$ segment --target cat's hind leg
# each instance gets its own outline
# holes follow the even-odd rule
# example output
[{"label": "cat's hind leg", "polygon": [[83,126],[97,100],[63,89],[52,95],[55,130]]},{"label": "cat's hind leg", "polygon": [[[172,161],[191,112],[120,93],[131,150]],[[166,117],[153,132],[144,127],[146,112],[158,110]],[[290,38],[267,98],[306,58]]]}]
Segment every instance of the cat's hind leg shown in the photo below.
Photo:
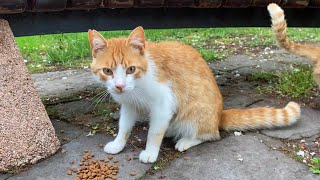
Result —
[{"label": "cat's hind leg", "polygon": [[176,144],[175,147],[175,149],[181,152],[186,150],[203,142],[205,142],[197,137],[198,132],[197,131],[197,125],[191,121],[174,121],[170,126],[170,127],[167,132],[168,134],[173,135],[173,136],[175,139],[179,139]]},{"label": "cat's hind leg", "polygon": [[203,142],[204,141],[197,138],[180,138],[182,139],[178,140],[175,146],[175,149],[181,152],[185,151],[186,150]]},{"label": "cat's hind leg", "polygon": [[212,132],[199,134],[199,128],[197,124],[191,121],[187,122],[184,121],[180,122],[173,123],[173,127],[170,127],[175,130],[176,134],[175,134],[176,139],[179,139],[175,145],[175,149],[181,152],[182,152],[192,147],[200,144],[207,141],[219,140],[220,138],[219,131],[220,130],[211,128]]}]

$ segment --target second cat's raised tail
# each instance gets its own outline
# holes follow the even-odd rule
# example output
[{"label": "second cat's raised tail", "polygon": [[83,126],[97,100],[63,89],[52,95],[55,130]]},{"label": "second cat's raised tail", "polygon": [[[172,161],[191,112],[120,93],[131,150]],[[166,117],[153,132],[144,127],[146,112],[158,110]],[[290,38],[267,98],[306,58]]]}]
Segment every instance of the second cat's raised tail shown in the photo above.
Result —
[{"label": "second cat's raised tail", "polygon": [[227,131],[236,130],[244,131],[254,129],[264,129],[278,127],[282,127],[289,126],[295,123],[300,118],[301,114],[300,106],[294,102],[289,102],[285,108],[279,109],[263,107],[259,108],[243,109],[236,109],[224,110],[222,113],[222,118],[220,123],[219,128]]},{"label": "second cat's raised tail", "polygon": [[288,39],[287,32],[287,24],[285,18],[284,11],[277,4],[273,3],[270,3],[267,8],[270,14],[272,22],[272,28],[277,41],[278,45],[279,46],[294,54],[306,57],[310,59],[314,64],[316,64],[319,58],[320,51],[320,47],[312,46],[308,45],[304,45],[297,43],[294,42]]}]

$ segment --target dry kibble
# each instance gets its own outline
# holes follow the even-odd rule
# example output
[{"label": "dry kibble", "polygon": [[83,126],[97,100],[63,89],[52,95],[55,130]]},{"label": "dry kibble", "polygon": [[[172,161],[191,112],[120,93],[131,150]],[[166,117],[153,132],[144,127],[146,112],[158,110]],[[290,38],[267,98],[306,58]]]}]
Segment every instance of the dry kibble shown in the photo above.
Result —
[{"label": "dry kibble", "polygon": [[67,175],[72,175],[72,171],[71,170],[67,170]]},{"label": "dry kibble", "polygon": [[[70,169],[69,171],[77,174],[76,179],[76,180],[80,180],[84,179],[85,180],[89,179],[98,180],[103,180],[106,178],[115,179],[113,180],[117,179],[117,174],[119,173],[119,169],[117,165],[115,164],[107,164],[111,160],[115,163],[119,162],[119,160],[115,159],[110,155],[109,157],[108,155],[108,159],[92,160],[90,159],[94,157],[94,154],[90,154],[89,151],[84,151],[86,152],[82,155],[83,159],[84,160],[81,160],[79,164],[80,168],[79,170],[75,168]],[[74,162],[73,160],[68,163],[73,164]]]},{"label": "dry kibble", "polygon": [[99,147],[102,147],[100,148],[104,147],[104,144],[99,144]]},{"label": "dry kibble", "polygon": [[73,168],[69,170],[73,171],[71,172],[78,173],[78,170],[75,168]]},{"label": "dry kibble", "polygon": [[136,172],[135,171],[131,171],[130,174],[132,176],[136,176]]},{"label": "dry kibble", "polygon": [[187,156],[183,158],[186,160],[190,160],[191,159],[190,156]]}]

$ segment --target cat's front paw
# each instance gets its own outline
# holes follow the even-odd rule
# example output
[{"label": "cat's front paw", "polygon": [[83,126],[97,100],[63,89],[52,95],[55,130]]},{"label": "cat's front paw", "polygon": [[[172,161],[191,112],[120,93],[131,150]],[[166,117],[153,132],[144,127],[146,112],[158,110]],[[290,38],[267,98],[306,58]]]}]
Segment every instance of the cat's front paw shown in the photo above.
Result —
[{"label": "cat's front paw", "polygon": [[145,163],[152,163],[156,161],[158,156],[158,152],[155,152],[143,150],[140,154],[139,156],[139,160]]},{"label": "cat's front paw", "polygon": [[124,148],[125,144],[116,142],[114,141],[110,141],[112,142],[107,143],[104,148],[104,151],[108,153],[109,154],[116,154],[118,153]]}]

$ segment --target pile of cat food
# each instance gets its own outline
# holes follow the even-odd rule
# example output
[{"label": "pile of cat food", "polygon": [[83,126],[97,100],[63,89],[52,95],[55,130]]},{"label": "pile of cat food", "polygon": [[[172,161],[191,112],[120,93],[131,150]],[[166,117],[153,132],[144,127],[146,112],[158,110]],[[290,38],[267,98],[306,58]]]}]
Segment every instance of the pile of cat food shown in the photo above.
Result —
[{"label": "pile of cat food", "polygon": [[[92,160],[95,154],[91,154],[87,151],[86,150],[82,156],[83,160],[81,160],[79,164],[80,168],[80,169],[73,168],[68,170],[66,174],[71,175],[74,173],[76,174],[76,180],[86,180],[90,179],[95,180],[103,180],[107,178],[110,179],[116,180],[117,178],[117,174],[119,173],[119,169],[117,164],[118,160],[114,159],[113,156],[108,156],[108,158],[104,159],[96,160]],[[68,163],[73,164],[74,162],[75,161],[71,161]],[[114,163],[112,164],[108,164],[112,162]]]}]

